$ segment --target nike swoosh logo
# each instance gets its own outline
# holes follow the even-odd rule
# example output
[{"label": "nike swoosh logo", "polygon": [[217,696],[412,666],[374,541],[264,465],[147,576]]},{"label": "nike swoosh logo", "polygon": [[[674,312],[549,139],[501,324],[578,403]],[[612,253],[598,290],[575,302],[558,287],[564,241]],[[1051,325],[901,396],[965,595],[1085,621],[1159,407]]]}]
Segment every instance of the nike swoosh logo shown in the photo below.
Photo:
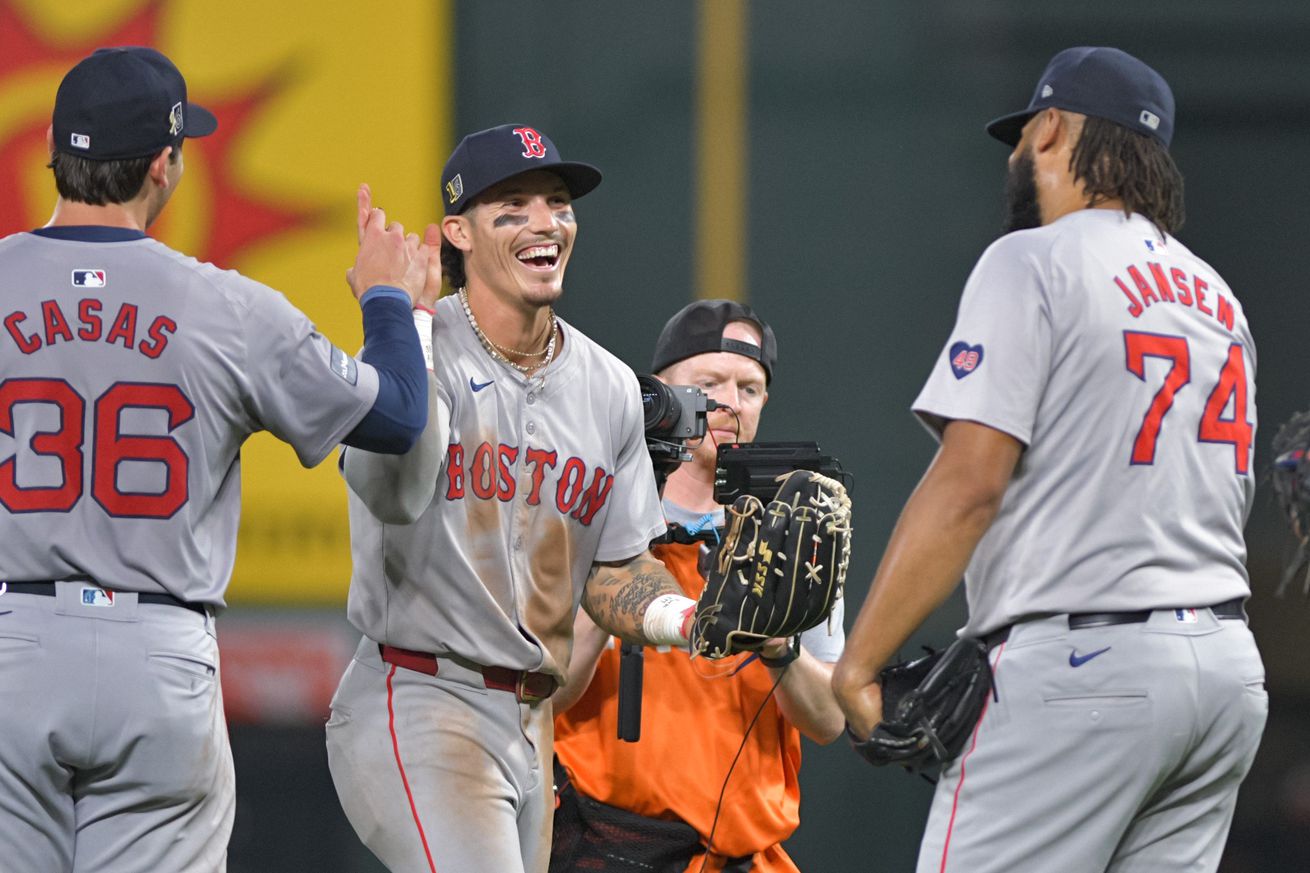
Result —
[{"label": "nike swoosh logo", "polygon": [[494,383],[493,379],[483,383],[478,383],[474,381],[473,377],[470,377],[469,382],[471,388],[473,392],[478,392]]},{"label": "nike swoosh logo", "polygon": [[12,613],[12,610],[3,610],[5,611],[0,611],[0,616],[7,615]]},{"label": "nike swoosh logo", "polygon": [[1099,650],[1081,656],[1077,654],[1077,649],[1071,650],[1069,658],[1069,663],[1071,667],[1079,667],[1094,658],[1110,650],[1111,647],[1106,647]]}]

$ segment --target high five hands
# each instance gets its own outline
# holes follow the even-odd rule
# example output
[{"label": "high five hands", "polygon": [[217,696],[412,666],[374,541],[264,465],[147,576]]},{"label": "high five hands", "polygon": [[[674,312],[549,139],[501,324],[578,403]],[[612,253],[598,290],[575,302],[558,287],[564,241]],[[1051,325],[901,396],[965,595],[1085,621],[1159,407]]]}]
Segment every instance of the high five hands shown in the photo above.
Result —
[{"label": "high five hands", "polygon": [[354,266],[347,271],[347,280],[357,300],[370,288],[381,284],[404,290],[413,303],[418,303],[430,309],[440,294],[441,280],[440,251],[441,234],[438,225],[429,224],[422,239],[415,233],[407,234],[399,222],[387,222],[385,211],[372,205],[371,190],[366,183],[360,185],[357,194],[357,223],[359,248]]}]

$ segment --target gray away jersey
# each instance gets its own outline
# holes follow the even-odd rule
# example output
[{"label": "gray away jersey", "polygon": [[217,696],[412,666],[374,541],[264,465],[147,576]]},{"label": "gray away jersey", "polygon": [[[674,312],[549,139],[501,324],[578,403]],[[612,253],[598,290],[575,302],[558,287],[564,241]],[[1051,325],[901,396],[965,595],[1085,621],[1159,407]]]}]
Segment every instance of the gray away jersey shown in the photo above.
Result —
[{"label": "gray away jersey", "polygon": [[573,617],[593,562],[624,560],[640,554],[665,527],[643,430],[644,418],[635,374],[625,364],[561,320],[563,351],[544,371],[544,381],[527,377],[492,358],[480,345],[454,294],[438,301],[432,326],[438,413],[430,419],[422,441],[448,434],[445,456],[427,508],[413,525],[382,524],[354,492],[349,492],[353,564],[347,612],[354,625],[371,639],[406,649],[464,657],[480,664],[549,672],[563,679],[571,649]]},{"label": "gray away jersey", "polygon": [[994,523],[982,539],[965,574],[970,617],[963,633],[980,635],[1031,614],[1205,606],[1248,594],[1243,529],[1254,494],[1255,348],[1241,305],[1215,271],[1174,238],[1163,239],[1146,219],[1112,210],[1090,209],[1071,214],[1045,227],[1008,234],[985,251],[964,289],[954,330],[913,408],[935,430],[946,420],[968,419],[1006,432],[1027,445]]},{"label": "gray away jersey", "polygon": [[171,594],[185,601],[221,604],[233,566],[240,507],[239,448],[250,434],[265,429],[292,445],[305,466],[317,464],[369,410],[377,393],[377,372],[335,348],[281,294],[242,276],[184,256],[149,238],[104,242],[57,239],[22,232],[0,240],[0,296],[4,329],[0,336],[0,540],[5,543],[0,569],[2,580],[48,580],[84,575],[109,588]]}]

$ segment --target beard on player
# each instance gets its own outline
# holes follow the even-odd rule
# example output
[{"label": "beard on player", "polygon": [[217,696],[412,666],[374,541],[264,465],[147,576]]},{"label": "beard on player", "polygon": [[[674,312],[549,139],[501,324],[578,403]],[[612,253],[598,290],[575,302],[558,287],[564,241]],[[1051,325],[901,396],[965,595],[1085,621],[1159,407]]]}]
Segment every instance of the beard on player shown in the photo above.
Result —
[{"label": "beard on player", "polygon": [[1034,160],[1030,149],[1025,151],[1009,165],[1005,187],[1006,211],[1003,233],[1008,233],[1019,230],[1035,228],[1043,225],[1037,190]]}]

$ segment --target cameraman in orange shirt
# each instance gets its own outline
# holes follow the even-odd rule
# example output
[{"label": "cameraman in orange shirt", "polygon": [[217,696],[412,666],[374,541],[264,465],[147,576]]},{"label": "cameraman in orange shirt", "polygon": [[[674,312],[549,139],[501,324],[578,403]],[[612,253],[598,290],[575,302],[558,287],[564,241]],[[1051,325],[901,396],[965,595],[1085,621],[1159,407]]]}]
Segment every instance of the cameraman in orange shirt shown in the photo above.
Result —
[{"label": "cameraman in orange shirt", "polygon": [[[605,871],[614,856],[646,866],[657,872],[798,873],[781,845],[798,827],[800,734],[824,745],[839,736],[845,723],[830,686],[833,665],[844,649],[843,604],[839,599],[829,621],[804,633],[798,650],[786,639],[770,640],[759,653],[714,662],[689,659],[684,651],[645,650],[641,740],[632,744],[618,739],[619,643],[578,611],[568,683],[554,695],[559,804],[550,871]],[[777,357],[773,330],[745,306],[725,299],[693,302],[669,320],[657,342],[651,370],[669,385],[695,385],[720,406],[708,415],[708,432],[689,461],[672,470],[661,493],[667,521],[694,535],[724,526],[724,508],[713,500],[717,443],[753,441]],[[702,542],[671,542],[653,548],[691,599],[697,597],[705,583],[700,567],[712,550]],[[718,803],[725,780],[728,802]]]}]

